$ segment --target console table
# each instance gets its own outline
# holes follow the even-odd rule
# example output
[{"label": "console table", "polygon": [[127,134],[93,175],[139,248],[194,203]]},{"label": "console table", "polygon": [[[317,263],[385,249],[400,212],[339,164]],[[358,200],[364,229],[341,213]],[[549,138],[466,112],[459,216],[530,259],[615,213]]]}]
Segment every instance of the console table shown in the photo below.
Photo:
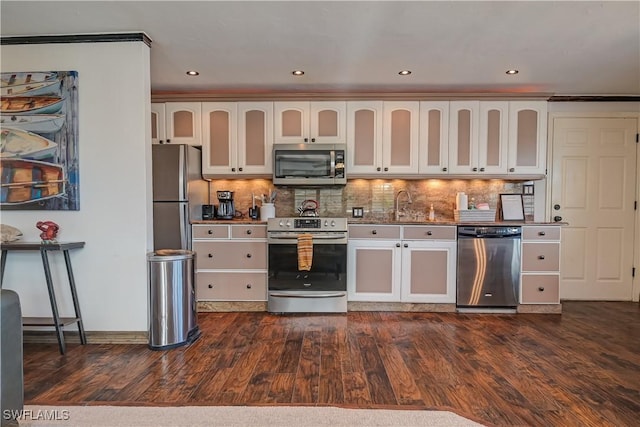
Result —
[{"label": "console table", "polygon": [[[63,331],[63,327],[70,324],[77,323],[81,344],[86,344],[86,338],[81,315],[75,284],[69,252],[70,250],[84,247],[85,242],[57,242],[53,243],[31,242],[11,242],[1,244],[0,275],[0,287],[1,289],[3,279],[8,251],[39,251],[41,256],[53,317],[49,318],[27,317],[23,318],[23,326],[54,326],[56,331],[60,351],[61,355],[65,353],[66,347]],[[70,289],[75,312],[75,317],[60,317],[56,300],[52,277],[50,267],[48,253],[51,251],[62,251],[64,256]]]}]

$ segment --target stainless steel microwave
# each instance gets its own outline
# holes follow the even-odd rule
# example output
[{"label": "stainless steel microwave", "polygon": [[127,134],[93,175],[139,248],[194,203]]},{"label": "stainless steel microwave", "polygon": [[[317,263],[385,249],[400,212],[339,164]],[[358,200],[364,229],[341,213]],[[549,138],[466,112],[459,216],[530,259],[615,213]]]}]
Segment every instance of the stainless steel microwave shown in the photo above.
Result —
[{"label": "stainless steel microwave", "polygon": [[273,180],[274,185],[320,186],[327,185],[346,185],[346,178],[345,164],[346,158],[346,144],[275,144],[273,150],[273,163],[274,167]]}]

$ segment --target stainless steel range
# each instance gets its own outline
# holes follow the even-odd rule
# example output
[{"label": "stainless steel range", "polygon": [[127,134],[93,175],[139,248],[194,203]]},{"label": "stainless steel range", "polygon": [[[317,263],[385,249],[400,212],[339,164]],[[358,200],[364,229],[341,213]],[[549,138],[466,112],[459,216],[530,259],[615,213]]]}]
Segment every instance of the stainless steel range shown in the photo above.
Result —
[{"label": "stainless steel range", "polygon": [[[268,271],[268,311],[278,313],[335,312],[347,312],[346,270],[347,254],[347,239],[348,235],[346,218],[293,217],[291,218],[269,218],[267,228],[269,252]],[[299,235],[311,234],[312,240],[312,256],[310,271],[298,269],[298,243]]]}]

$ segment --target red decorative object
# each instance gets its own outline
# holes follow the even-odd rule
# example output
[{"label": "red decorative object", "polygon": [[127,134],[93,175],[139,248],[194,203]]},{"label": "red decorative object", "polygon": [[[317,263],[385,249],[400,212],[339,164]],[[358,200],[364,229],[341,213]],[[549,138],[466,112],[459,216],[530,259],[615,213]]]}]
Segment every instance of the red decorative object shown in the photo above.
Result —
[{"label": "red decorative object", "polygon": [[52,221],[39,221],[35,224],[37,228],[43,232],[39,235],[43,242],[56,242],[57,234],[60,228],[59,225]]}]

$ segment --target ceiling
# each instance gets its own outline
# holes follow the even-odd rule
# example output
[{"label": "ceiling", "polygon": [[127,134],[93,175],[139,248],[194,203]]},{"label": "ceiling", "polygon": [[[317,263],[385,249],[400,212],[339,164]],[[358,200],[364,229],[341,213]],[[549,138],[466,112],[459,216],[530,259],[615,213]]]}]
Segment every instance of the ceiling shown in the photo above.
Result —
[{"label": "ceiling", "polygon": [[[131,32],[145,32],[151,39],[151,92],[263,93],[278,92],[354,92],[493,93],[541,93],[557,95],[640,95],[640,1],[584,1],[442,1],[145,1],[13,1],[1,0],[1,36],[20,36]],[[290,74],[296,68],[306,72],[300,78]],[[200,76],[188,77],[186,70],[199,70]],[[409,76],[400,76],[398,72],[405,69],[413,71]],[[517,75],[506,75],[506,69],[519,69]]]}]

